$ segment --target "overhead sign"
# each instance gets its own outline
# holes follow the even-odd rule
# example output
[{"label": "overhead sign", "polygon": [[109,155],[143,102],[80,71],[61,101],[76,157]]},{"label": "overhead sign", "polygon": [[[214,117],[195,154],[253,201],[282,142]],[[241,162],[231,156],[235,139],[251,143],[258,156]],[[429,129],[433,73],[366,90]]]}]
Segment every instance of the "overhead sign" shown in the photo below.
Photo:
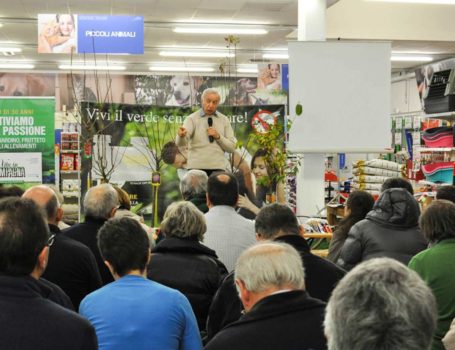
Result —
[{"label": "overhead sign", "polygon": [[101,53],[124,54],[144,54],[144,22],[142,16],[121,16],[99,15],[78,15],[77,36],[78,41],[77,48],[77,53]]}]

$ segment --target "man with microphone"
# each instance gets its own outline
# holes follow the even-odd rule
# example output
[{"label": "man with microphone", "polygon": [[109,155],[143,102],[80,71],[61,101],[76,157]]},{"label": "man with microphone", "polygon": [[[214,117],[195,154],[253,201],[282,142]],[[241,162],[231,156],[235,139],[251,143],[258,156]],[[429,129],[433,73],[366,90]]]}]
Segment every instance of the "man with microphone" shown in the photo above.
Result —
[{"label": "man with microphone", "polygon": [[188,169],[199,169],[205,171],[209,177],[212,172],[219,170],[223,171],[225,164],[224,152],[234,153],[236,146],[236,140],[229,119],[221,113],[217,112],[217,108],[220,101],[220,95],[217,90],[209,88],[202,93],[202,108],[189,116],[185,119],[183,126],[179,128],[176,143],[179,147],[188,146]]}]

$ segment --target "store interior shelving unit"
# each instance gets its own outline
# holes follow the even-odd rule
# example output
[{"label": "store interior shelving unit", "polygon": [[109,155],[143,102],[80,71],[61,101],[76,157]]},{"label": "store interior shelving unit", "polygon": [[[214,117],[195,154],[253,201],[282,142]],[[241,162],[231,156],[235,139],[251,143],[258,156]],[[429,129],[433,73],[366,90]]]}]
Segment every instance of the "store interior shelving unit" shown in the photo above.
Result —
[{"label": "store interior shelving unit", "polygon": [[61,135],[60,164],[60,190],[64,198],[64,221],[68,223],[80,222],[80,217],[79,210],[81,202],[80,193],[80,141],[79,143],[80,136],[77,131],[63,131]]}]

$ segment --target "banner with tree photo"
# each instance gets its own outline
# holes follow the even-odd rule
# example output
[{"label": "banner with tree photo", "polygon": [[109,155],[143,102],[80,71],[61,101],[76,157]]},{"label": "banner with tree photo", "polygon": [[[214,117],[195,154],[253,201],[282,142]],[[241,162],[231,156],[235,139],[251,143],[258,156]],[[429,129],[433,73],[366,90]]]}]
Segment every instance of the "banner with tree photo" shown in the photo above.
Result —
[{"label": "banner with tree photo", "polygon": [[[166,143],[175,140],[178,128],[193,110],[189,108],[143,105],[96,103],[81,103],[81,113],[82,147],[83,151],[81,168],[82,196],[93,181],[117,184],[128,192],[133,198],[134,211],[146,217],[152,214],[152,190],[151,183],[152,173],[160,172],[160,181],[158,195],[158,213],[161,218],[167,206],[172,202],[180,199],[178,170],[175,166],[163,163],[162,150]],[[266,131],[268,124],[277,123],[284,125],[285,117],[285,105],[269,105],[267,106],[220,106],[218,110],[229,118],[238,141],[237,155],[247,165],[258,146],[253,143],[252,133]],[[233,159],[227,155],[226,168],[232,172],[235,168]]]}]

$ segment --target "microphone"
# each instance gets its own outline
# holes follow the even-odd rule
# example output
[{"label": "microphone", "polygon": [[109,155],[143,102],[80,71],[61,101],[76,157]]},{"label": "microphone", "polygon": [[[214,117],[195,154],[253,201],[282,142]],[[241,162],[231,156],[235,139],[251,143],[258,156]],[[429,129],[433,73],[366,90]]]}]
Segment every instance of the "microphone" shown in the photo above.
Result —
[{"label": "microphone", "polygon": [[[207,122],[208,120],[208,126],[211,127],[213,126],[213,121],[212,117],[208,117]],[[209,140],[211,144],[212,142],[213,144],[214,138],[213,136],[209,136]]]}]

